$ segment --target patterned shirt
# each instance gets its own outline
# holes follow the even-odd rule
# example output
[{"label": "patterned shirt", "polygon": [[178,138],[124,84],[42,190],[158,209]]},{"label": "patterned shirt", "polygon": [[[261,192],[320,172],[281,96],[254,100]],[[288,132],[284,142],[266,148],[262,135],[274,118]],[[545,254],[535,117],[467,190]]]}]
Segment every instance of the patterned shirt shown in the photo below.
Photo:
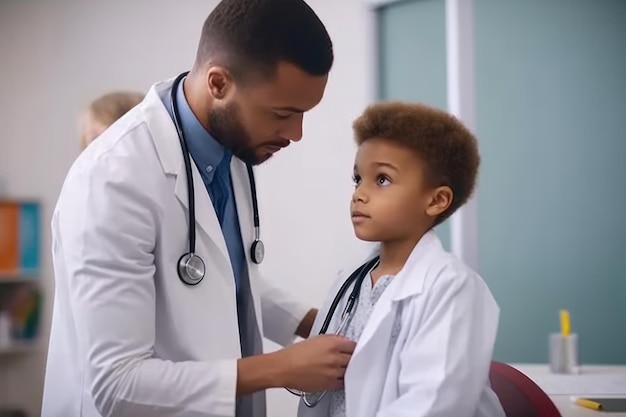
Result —
[{"label": "patterned shirt", "polygon": [[[372,288],[371,272],[367,278],[363,281],[358,299],[357,305],[353,311],[353,315],[343,333],[344,336],[358,343],[358,341],[373,310],[376,303],[391,281],[394,276],[389,275],[381,276]],[[344,389],[339,389],[328,392],[330,407],[329,417],[345,417],[346,413],[346,408],[345,393]],[[400,320],[396,319],[393,326],[390,343],[393,344],[396,342],[400,328]],[[339,328],[340,316],[339,312],[333,319],[331,329]],[[338,312],[343,310],[338,308]]]}]

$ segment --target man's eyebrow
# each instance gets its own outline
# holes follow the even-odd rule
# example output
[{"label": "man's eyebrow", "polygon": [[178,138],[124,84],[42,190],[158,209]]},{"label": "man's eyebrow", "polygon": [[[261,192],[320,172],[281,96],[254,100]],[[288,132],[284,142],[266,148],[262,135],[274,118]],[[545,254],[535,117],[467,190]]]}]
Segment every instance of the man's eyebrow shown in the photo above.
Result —
[{"label": "man's eyebrow", "polygon": [[287,111],[295,113],[305,113],[305,110],[300,109],[295,107],[290,106],[286,106],[284,107],[274,107],[273,110],[280,111]]}]

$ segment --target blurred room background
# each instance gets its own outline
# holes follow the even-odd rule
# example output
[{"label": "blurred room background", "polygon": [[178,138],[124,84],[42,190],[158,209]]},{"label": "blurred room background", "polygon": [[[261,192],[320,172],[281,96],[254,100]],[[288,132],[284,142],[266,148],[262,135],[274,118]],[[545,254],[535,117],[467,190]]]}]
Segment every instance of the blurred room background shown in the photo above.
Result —
[{"label": "blurred room background", "polygon": [[[424,102],[454,112],[471,126],[479,138],[482,161],[478,193],[466,211],[437,229],[443,241],[479,270],[501,306],[501,321],[494,359],[506,362],[547,363],[549,333],[558,331],[559,309],[568,309],[579,340],[580,363],[626,364],[626,6],[624,0],[408,0],[402,1],[308,0],[328,28],[334,44],[336,59],[323,102],[305,117],[303,140],[260,167],[258,189],[267,255],[263,268],[270,278],[315,306],[320,303],[339,269],[362,255],[367,246],[354,238],[348,212],[354,151],[350,124],[369,102],[379,99],[399,99]],[[54,286],[50,253],[50,217],[68,169],[80,151],[78,123],[82,109],[94,98],[116,88],[146,91],[154,82],[172,77],[191,67],[202,24],[217,0],[123,0],[0,0],[0,312],[21,330],[13,342],[0,347],[0,407],[21,408],[30,417],[39,416]],[[294,416],[297,398],[282,390],[269,392],[269,417]],[[22,234],[22,256],[15,265],[12,236]]]}]

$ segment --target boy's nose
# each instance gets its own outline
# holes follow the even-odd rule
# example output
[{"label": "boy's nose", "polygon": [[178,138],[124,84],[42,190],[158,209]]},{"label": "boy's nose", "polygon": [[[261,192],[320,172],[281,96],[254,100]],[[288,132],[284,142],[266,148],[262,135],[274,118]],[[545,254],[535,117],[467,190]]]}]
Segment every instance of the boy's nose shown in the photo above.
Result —
[{"label": "boy's nose", "polygon": [[363,203],[367,202],[366,192],[365,194],[359,186],[354,192],[352,196],[352,200],[353,204],[358,202]]}]

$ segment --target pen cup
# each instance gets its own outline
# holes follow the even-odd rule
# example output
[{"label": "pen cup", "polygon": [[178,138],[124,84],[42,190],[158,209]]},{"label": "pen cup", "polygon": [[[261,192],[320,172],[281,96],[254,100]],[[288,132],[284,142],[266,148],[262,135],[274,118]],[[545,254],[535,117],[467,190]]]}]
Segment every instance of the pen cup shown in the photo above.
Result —
[{"label": "pen cup", "polygon": [[549,345],[549,359],[551,372],[562,374],[575,374],[579,372],[578,353],[578,338],[577,334],[572,333],[566,337],[560,333],[554,333],[550,334]]}]

